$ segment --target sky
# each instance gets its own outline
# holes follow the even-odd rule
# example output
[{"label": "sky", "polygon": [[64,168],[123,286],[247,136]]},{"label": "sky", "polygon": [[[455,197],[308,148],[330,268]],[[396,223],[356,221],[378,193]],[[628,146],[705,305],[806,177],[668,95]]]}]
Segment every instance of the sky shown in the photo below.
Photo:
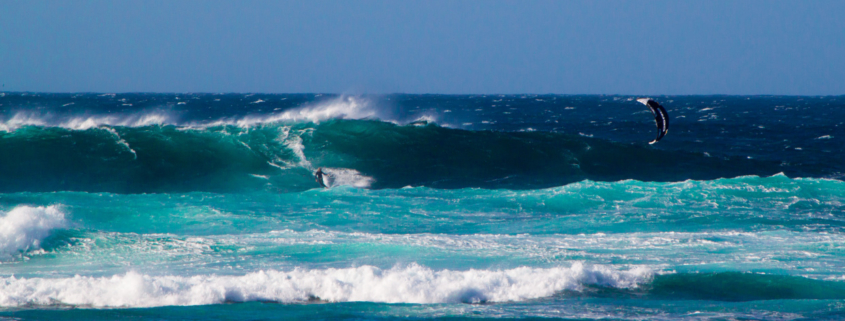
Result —
[{"label": "sky", "polygon": [[0,0],[0,91],[67,92],[215,92],[306,93],[575,94],[624,94],[845,95],[845,1],[524,1],[430,1],[219,1],[213,0],[191,1],[34,1]]}]

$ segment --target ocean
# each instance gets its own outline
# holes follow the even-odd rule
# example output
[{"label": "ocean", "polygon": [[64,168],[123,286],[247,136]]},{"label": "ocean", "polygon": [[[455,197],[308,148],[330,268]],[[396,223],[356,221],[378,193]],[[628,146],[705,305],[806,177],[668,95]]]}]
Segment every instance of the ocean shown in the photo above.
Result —
[{"label": "ocean", "polygon": [[[651,96],[665,107],[671,120],[667,136],[649,146],[657,133],[653,114],[633,96],[560,95],[117,94],[61,94],[0,92],[0,320],[312,320],[475,319],[794,320],[845,319],[845,96]],[[312,175],[321,167],[331,188],[321,188]]]}]

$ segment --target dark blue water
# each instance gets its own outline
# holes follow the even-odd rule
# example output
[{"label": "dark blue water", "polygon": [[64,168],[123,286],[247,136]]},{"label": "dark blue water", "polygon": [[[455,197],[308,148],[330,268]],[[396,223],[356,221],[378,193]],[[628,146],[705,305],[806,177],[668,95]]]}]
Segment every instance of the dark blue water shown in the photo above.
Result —
[{"label": "dark blue water", "polygon": [[[414,95],[346,96],[311,94],[68,94],[0,93],[0,318],[55,320],[76,319],[384,319],[409,318],[760,319],[845,319],[845,162],[845,97],[709,96],[657,96],[672,119],[668,135],[655,145],[647,144],[657,135],[653,116],[646,107],[627,96],[490,95],[486,96]],[[328,174],[330,189],[321,188],[311,175],[319,166]]]}]

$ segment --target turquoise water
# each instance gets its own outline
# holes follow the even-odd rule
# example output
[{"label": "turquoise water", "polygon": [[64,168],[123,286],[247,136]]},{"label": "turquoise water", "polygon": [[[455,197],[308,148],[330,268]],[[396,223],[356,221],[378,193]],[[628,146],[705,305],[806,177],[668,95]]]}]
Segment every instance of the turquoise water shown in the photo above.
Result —
[{"label": "turquoise water", "polygon": [[[464,97],[403,97],[414,104],[431,104],[425,115],[386,117],[375,102],[350,104],[280,95],[261,99],[306,99],[259,116],[245,112],[217,115],[186,108],[179,120],[174,111],[102,114],[97,95],[82,95],[90,111],[61,115],[60,109],[38,115],[30,105],[62,106],[78,96],[30,96],[1,100],[7,108],[0,139],[0,273],[0,319],[67,320],[131,319],[162,320],[476,318],[655,319],[844,319],[845,310],[845,182],[838,180],[841,163],[819,157],[841,153],[837,124],[822,116],[796,125],[819,130],[797,138],[785,131],[768,139],[769,144],[750,154],[741,131],[735,144],[713,135],[723,149],[680,148],[672,144],[650,146],[622,139],[632,133],[651,133],[647,115],[622,99],[605,99],[631,109],[626,117],[644,116],[646,120],[623,122],[615,139],[594,134],[573,135],[527,123],[529,107],[495,120],[515,127],[534,126],[534,131],[477,129],[448,114],[492,104],[496,96],[472,106]],[[692,139],[697,119],[679,118],[665,139]],[[563,114],[596,97],[575,96],[563,104],[543,107]],[[106,96],[121,105],[142,99],[175,100],[171,95]],[[319,166],[333,177],[332,189],[319,188],[310,175]],[[756,127],[784,126],[784,118],[760,119]],[[402,117],[435,121],[418,127],[401,122]],[[767,150],[785,139],[791,148],[778,153]],[[795,97],[775,101],[786,106],[799,103]],[[672,103],[664,103],[672,116],[682,115]],[[834,106],[812,111],[842,112]],[[199,96],[206,105],[218,96]]]}]

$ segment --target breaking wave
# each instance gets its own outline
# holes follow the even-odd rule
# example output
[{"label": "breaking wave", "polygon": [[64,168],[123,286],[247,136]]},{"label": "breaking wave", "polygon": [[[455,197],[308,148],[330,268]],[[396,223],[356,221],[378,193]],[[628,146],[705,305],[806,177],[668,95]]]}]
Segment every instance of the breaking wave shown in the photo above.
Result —
[{"label": "breaking wave", "polygon": [[134,272],[106,277],[91,277],[79,276],[61,279],[12,277],[0,279],[0,306],[11,307],[30,305],[64,305],[102,307],[145,307],[175,305],[200,305],[230,302],[265,301],[289,303],[319,300],[333,302],[361,301],[395,303],[473,303],[519,301],[550,296],[564,290],[577,291],[588,285],[617,288],[634,288],[652,279],[652,271],[643,267],[622,271],[604,266],[593,266],[576,263],[570,267],[544,268],[523,267],[507,270],[469,270],[465,271],[435,270],[415,264],[385,270],[370,266],[320,270],[298,269],[286,272],[273,270],[261,271],[239,276],[200,275],[192,276],[152,276]]},{"label": "breaking wave", "polygon": [[75,130],[85,130],[102,126],[141,127],[155,125],[167,125],[176,124],[173,116],[160,111],[110,115],[75,115],[69,116],[50,114],[44,114],[28,111],[23,111],[15,113],[12,117],[6,119],[0,118],[0,131],[11,132],[26,126],[51,127],[58,127]]},{"label": "breaking wave", "polygon": [[661,150],[600,139],[545,132],[500,132],[459,130],[432,125],[403,126],[376,120],[353,120],[333,119],[318,123],[266,123],[256,126],[222,126],[199,128],[168,126],[121,127],[94,127],[84,130],[49,127],[34,127],[0,134],[0,192],[72,190],[76,191],[125,193],[202,191],[221,192],[261,190],[282,191],[300,191],[319,187],[311,177],[317,167],[338,168],[338,185],[379,188],[401,188],[409,185],[442,188],[480,187],[485,188],[531,189],[559,186],[587,179],[595,181],[615,181],[629,179],[644,181],[681,181],[689,179],[703,180],[746,175],[767,176],[782,172],[790,176],[806,176],[803,172],[776,162],[735,157],[714,157],[690,152]]},{"label": "breaking wave", "polygon": [[325,182],[327,187],[348,186],[360,188],[369,188],[375,180],[371,177],[368,177],[353,169],[339,168],[323,168],[323,171],[326,175]]},{"label": "breaking wave", "polygon": [[[307,122],[317,123],[333,119],[377,119],[388,122],[399,123],[383,110],[378,108],[367,99],[348,96],[341,96],[336,98],[308,104],[278,112],[225,117],[213,120],[182,120],[178,112],[170,111],[160,108],[156,108],[137,111],[125,111],[103,114],[84,112],[75,112],[65,113],[49,112],[45,113],[26,110],[15,112],[9,117],[0,117],[0,131],[12,132],[26,126],[49,127],[57,127],[74,130],[85,130],[102,126],[115,127],[142,127],[160,125],[170,125],[188,128],[204,128],[224,126],[251,127],[282,122],[286,123]],[[433,120],[433,118],[426,116],[426,120]]]},{"label": "breaking wave", "polygon": [[66,223],[64,215],[57,206],[39,207],[33,207],[22,205],[17,207],[6,213],[0,212],[0,260],[10,258],[13,254],[39,249],[42,241],[49,236],[52,230],[65,227]]},{"label": "breaking wave", "polygon": [[354,97],[341,96],[332,100],[310,105],[295,108],[278,113],[263,115],[249,115],[237,118],[224,119],[210,122],[190,122],[185,125],[189,127],[211,127],[229,125],[243,127],[247,127],[280,122],[302,122],[304,121],[316,123],[332,119],[379,119],[389,121],[390,119],[386,117],[372,104],[368,100]]}]

